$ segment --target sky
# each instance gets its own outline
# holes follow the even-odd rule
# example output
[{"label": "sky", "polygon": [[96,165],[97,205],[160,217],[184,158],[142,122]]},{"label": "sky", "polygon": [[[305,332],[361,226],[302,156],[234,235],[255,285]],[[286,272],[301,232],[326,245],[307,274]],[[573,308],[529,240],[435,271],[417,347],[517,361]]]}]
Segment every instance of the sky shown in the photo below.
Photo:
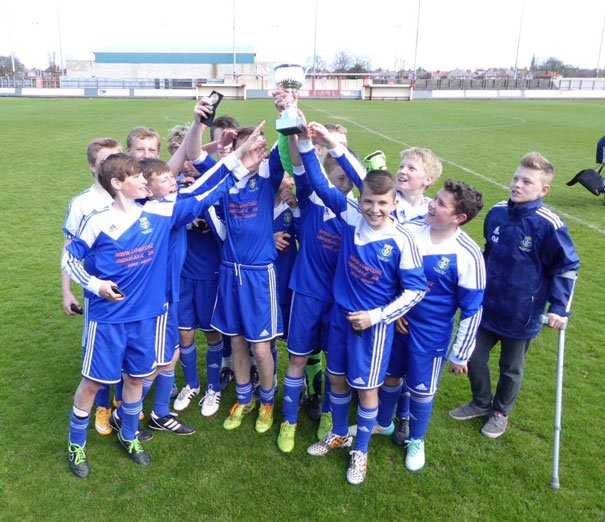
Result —
[{"label": "sky", "polygon": [[9,56],[12,52],[27,67],[47,68],[52,55],[60,66],[68,60],[94,60],[93,51],[114,50],[127,51],[224,50],[232,52],[233,47],[256,52],[257,61],[311,65],[314,52],[330,67],[336,54],[342,51],[369,60],[373,68],[394,69],[420,67],[430,70],[470,69],[496,67],[529,67],[534,56],[541,61],[553,57],[578,67],[605,69],[605,51],[602,37],[605,24],[605,0],[386,0],[312,0],[293,2],[270,0],[235,0],[151,2],[68,0],[0,0],[0,55]]}]

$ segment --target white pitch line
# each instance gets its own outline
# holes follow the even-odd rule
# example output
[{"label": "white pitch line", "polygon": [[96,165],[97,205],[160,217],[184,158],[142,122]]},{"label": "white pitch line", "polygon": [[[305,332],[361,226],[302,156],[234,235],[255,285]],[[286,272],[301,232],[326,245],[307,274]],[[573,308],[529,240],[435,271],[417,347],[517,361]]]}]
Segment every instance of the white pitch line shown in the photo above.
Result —
[{"label": "white pitch line", "polygon": [[[405,147],[412,147],[407,143],[384,134],[358,123],[347,117],[343,117],[315,107],[307,103],[302,104],[307,105],[317,111],[354,125],[370,133]],[[500,183],[491,178],[456,163],[440,157],[442,162],[454,167],[483,180],[504,190],[508,191],[508,186]],[[605,229],[601,228],[573,215],[563,211],[551,205],[548,206],[562,216],[570,220],[574,221],[595,231],[605,237]]]}]

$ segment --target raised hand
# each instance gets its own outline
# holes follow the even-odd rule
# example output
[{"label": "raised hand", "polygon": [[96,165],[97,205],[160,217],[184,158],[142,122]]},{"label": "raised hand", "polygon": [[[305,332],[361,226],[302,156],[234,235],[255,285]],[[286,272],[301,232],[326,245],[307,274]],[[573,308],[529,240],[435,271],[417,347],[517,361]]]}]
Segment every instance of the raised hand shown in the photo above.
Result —
[{"label": "raised hand", "polygon": [[307,127],[309,137],[315,145],[323,146],[329,149],[336,147],[337,143],[333,138],[329,131],[322,124],[315,122],[310,122]]}]

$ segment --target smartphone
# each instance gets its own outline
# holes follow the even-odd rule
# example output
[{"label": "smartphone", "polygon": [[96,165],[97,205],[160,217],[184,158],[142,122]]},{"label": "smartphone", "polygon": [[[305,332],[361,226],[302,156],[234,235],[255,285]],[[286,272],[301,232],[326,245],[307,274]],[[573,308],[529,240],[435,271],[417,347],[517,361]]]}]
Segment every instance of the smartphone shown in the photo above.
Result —
[{"label": "smartphone", "polygon": [[71,311],[77,314],[83,315],[83,311],[82,307],[74,303],[73,302],[70,306]]},{"label": "smartphone", "polygon": [[210,98],[212,102],[211,106],[213,110],[212,114],[206,118],[200,118],[201,123],[209,127],[212,126],[217,110],[219,104],[223,97],[223,95],[217,91],[213,90],[208,97]]},{"label": "smartphone", "polygon": [[119,289],[117,285],[113,285],[112,287],[111,285],[111,290],[115,293],[116,293],[122,296],[122,297],[126,297],[126,295]]}]

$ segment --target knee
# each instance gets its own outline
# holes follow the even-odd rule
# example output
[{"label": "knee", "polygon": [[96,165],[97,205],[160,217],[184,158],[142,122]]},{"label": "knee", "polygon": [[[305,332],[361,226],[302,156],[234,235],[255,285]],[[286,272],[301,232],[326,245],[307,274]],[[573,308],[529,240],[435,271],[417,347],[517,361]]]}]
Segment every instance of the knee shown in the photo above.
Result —
[{"label": "knee", "polygon": [[349,391],[349,387],[346,381],[346,377],[339,375],[328,374],[329,379],[332,390],[337,393],[345,393]]},{"label": "knee", "polygon": [[386,386],[393,387],[399,386],[403,382],[402,378],[401,378],[386,376],[385,379],[384,383]]},{"label": "knee", "polygon": [[303,357],[294,355],[290,355],[289,360],[289,367],[292,369],[296,370],[298,372],[302,371],[303,373],[307,362],[307,357]]},{"label": "knee", "polygon": [[94,397],[98,391],[102,386],[101,384],[87,379],[82,379],[81,383],[78,389],[78,392],[83,395],[89,397]]},{"label": "knee", "polygon": [[222,334],[219,332],[214,330],[212,331],[205,332],[205,336],[208,344],[212,344],[215,345],[221,342],[222,340]]}]

